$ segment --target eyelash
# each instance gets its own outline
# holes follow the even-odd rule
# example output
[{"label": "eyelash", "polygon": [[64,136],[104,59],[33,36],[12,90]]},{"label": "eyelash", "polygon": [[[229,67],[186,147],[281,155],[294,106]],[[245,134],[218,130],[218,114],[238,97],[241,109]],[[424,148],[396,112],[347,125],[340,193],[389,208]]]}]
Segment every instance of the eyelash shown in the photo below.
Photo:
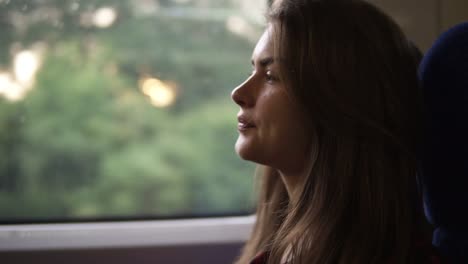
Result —
[{"label": "eyelash", "polygon": [[[266,70],[265,77],[268,82],[273,82],[278,80],[278,78],[273,75],[271,70],[268,70],[267,72]],[[251,70],[253,71],[248,74],[248,77],[252,76],[254,74],[255,70]]]},{"label": "eyelash", "polygon": [[268,70],[266,73],[266,78],[268,82],[273,82],[278,80],[272,73],[272,71]]}]

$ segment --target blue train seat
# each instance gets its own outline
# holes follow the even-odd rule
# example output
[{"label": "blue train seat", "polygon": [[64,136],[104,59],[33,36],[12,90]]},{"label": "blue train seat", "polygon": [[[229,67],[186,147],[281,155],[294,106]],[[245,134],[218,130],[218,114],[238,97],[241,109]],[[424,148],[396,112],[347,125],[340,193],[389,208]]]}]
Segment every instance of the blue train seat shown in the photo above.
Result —
[{"label": "blue train seat", "polygon": [[450,263],[468,263],[468,23],[463,23],[453,27],[441,35],[424,57],[419,68],[420,77],[423,89],[424,107],[424,134],[421,155],[419,176],[423,187],[423,195],[425,214],[429,221],[434,225],[433,244]]}]

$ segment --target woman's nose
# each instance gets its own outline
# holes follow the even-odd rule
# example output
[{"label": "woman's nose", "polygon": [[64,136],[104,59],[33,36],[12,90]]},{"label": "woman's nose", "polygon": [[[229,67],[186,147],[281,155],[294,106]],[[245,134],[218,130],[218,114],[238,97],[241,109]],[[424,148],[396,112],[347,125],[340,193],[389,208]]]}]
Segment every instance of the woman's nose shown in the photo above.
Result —
[{"label": "woman's nose", "polygon": [[254,97],[252,93],[251,89],[248,89],[250,85],[249,83],[249,79],[243,83],[241,84],[232,91],[231,96],[232,100],[238,105],[243,108],[253,106],[255,101]]}]

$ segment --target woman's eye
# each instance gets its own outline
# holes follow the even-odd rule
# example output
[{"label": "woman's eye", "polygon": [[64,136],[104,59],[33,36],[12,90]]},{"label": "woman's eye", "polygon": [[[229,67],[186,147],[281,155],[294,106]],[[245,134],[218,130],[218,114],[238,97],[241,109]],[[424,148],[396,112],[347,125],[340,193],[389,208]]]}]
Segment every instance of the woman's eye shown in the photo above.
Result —
[{"label": "woman's eye", "polygon": [[276,81],[278,79],[273,75],[272,71],[267,71],[266,74],[266,80],[270,82]]}]

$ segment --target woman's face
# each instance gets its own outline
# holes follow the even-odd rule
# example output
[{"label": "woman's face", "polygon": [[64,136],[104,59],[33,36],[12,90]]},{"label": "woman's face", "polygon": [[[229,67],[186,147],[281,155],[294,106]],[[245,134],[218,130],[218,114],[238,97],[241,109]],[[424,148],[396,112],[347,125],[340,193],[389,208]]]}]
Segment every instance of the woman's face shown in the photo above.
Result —
[{"label": "woman's face", "polygon": [[273,46],[270,28],[262,36],[255,47],[252,57],[252,63],[253,69],[252,73],[243,83],[233,90],[232,95],[233,101],[241,107],[238,116],[238,126],[239,136],[235,145],[236,152],[241,158],[272,167],[281,171],[290,172],[301,170],[304,166],[308,140],[308,136],[305,128],[303,115],[287,93],[284,83],[279,78],[279,61],[274,56]]}]

